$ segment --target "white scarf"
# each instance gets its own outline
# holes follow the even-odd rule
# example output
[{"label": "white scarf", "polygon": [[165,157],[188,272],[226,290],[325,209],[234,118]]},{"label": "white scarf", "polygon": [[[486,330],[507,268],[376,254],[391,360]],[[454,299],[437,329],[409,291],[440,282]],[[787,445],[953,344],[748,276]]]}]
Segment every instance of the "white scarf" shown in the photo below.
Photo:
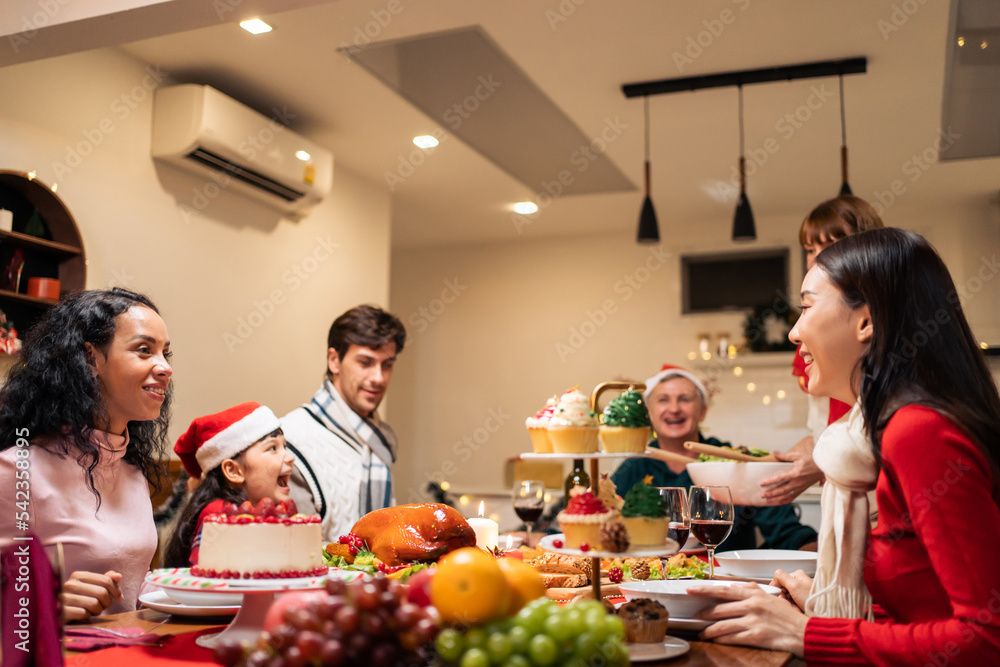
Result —
[{"label": "white scarf", "polygon": [[868,438],[865,434],[860,404],[856,403],[848,414],[827,427],[816,443],[813,454],[814,460],[826,477],[821,499],[822,517],[819,536],[817,572],[804,610],[808,616],[847,618],[870,618],[871,598],[863,579],[867,538],[870,531],[868,492],[876,486],[878,467]]}]

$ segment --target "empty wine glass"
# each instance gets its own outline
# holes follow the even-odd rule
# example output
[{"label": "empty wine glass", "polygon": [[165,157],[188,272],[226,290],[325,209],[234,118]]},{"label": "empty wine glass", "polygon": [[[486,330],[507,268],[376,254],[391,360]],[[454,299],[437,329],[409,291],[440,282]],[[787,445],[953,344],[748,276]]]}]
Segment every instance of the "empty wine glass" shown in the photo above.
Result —
[{"label": "empty wine glass", "polygon": [[682,549],[687,540],[690,529],[690,514],[686,488],[682,487],[657,487],[659,494],[666,504],[666,515],[668,522],[668,537],[678,543],[678,549]]},{"label": "empty wine glass", "polygon": [[514,511],[521,520],[525,522],[526,530],[525,545],[530,547],[531,533],[532,526],[542,515],[545,506],[544,495],[545,488],[543,480],[522,480],[515,484],[513,490],[513,497]]},{"label": "empty wine glass", "polygon": [[729,488],[724,486],[695,486],[690,488],[690,532],[707,547],[710,567],[709,579],[714,579],[714,549],[727,538],[732,530],[734,518],[734,508]]}]

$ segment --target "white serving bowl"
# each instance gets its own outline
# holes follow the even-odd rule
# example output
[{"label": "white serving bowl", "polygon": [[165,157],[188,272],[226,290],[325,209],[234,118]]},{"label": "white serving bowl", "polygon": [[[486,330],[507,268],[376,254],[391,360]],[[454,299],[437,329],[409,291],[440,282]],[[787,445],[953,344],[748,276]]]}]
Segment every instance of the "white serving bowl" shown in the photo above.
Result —
[{"label": "white serving bowl", "polygon": [[[725,601],[714,598],[686,595],[687,588],[695,586],[706,586],[729,587],[739,582],[708,580],[648,580],[623,583],[618,586],[627,601],[642,598],[647,598],[660,602],[667,610],[671,618],[691,618],[700,611]],[[757,585],[770,595],[778,595],[779,589],[774,586]]]},{"label": "white serving bowl", "polygon": [[696,462],[687,464],[687,470],[695,486],[726,486],[730,488],[733,502],[738,505],[767,505],[761,496],[760,481],[776,474],[790,471],[794,464],[790,462],[746,462],[728,461],[726,462]]},{"label": "white serving bowl", "polygon": [[776,570],[781,569],[787,572],[793,572],[800,569],[805,571],[808,576],[815,576],[817,564],[817,553],[806,551],[771,549],[753,549],[716,553],[715,557],[720,566],[725,569],[727,575],[751,578],[771,578]]}]

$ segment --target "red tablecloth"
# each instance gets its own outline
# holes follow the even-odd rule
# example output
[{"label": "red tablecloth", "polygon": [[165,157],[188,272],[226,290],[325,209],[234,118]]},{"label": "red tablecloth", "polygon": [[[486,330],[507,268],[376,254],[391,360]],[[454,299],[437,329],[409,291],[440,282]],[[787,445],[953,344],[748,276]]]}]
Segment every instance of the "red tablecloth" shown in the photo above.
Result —
[{"label": "red tablecloth", "polygon": [[195,644],[196,638],[204,634],[219,633],[223,627],[207,628],[203,630],[181,634],[166,639],[160,647],[137,646],[131,647],[115,647],[79,654],[67,656],[64,664],[68,667],[135,667],[137,665],[154,665],[158,667],[176,666],[191,667],[201,665],[208,667],[219,667],[212,657],[212,651]]}]

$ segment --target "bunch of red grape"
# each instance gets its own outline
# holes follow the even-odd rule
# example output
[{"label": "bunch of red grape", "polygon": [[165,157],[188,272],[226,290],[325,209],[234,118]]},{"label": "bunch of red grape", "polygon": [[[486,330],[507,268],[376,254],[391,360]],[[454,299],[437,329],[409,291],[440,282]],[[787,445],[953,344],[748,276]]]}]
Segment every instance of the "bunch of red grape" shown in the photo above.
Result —
[{"label": "bunch of red grape", "polygon": [[349,583],[331,579],[326,582],[326,596],[320,594],[301,607],[285,609],[283,623],[261,634],[252,648],[233,642],[221,642],[215,649],[216,662],[231,667],[304,667],[308,665],[370,665],[374,667],[407,667],[427,664],[429,657],[429,646],[438,633],[438,623],[433,608],[420,606],[406,600],[407,587],[398,582],[381,576],[356,580]]}]

